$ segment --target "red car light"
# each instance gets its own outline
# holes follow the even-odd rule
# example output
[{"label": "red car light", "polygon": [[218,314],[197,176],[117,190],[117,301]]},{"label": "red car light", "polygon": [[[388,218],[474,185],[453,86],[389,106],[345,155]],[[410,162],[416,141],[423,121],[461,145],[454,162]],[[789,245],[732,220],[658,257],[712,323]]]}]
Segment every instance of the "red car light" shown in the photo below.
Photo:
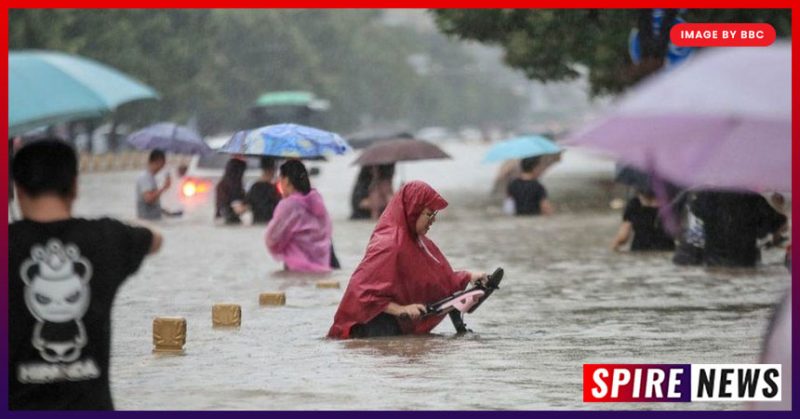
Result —
[{"label": "red car light", "polygon": [[180,191],[183,198],[191,198],[200,195],[204,194],[210,191],[211,187],[211,182],[202,179],[190,178],[183,181],[180,188]]},{"label": "red car light", "polygon": [[189,180],[189,181],[184,182],[181,189],[182,195],[185,197],[191,197],[195,195],[198,191],[197,184],[193,181]]}]

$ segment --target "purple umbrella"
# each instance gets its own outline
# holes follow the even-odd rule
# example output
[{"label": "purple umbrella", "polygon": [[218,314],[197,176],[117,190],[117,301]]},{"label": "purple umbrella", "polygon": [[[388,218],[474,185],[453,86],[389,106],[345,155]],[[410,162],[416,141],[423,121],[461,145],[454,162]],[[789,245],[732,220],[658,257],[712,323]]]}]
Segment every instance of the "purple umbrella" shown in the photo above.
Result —
[{"label": "purple umbrella", "polygon": [[587,147],[606,152],[629,164],[654,173],[681,185],[728,189],[747,189],[757,191],[791,191],[791,48],[788,43],[778,42],[772,46],[764,48],[728,48],[708,49],[675,69],[661,72],[632,89],[618,104],[607,118],[579,132],[567,140],[568,144]]},{"label": "purple umbrella", "polygon": [[428,160],[429,159],[449,159],[450,156],[434,144],[421,140],[398,138],[398,139],[383,141],[372,145],[365,149],[362,153],[353,163],[353,165],[377,165],[394,163],[400,161]]},{"label": "purple umbrella", "polygon": [[212,150],[195,131],[187,127],[182,126],[169,122],[162,122],[144,128],[131,134],[127,137],[127,141],[139,150],[146,150],[159,149],[163,151],[179,154],[206,154],[212,152]]}]

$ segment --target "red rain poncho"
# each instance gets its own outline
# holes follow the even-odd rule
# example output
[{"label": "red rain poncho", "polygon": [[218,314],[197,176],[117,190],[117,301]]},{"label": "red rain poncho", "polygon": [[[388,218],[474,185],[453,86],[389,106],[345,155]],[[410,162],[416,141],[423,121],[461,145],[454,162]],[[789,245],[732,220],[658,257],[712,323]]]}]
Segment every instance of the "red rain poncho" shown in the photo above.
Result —
[{"label": "red rain poncho", "polygon": [[[426,304],[443,298],[465,288],[470,278],[469,272],[464,271],[454,272],[445,257],[434,243],[426,237],[417,235],[415,231],[416,222],[425,207],[438,212],[449,204],[425,182],[414,181],[406,184],[396,193],[384,211],[369,241],[365,256],[353,274],[335,316],[333,325],[327,337],[344,339],[349,338],[351,329],[355,324],[365,324],[385,310],[390,301],[400,305],[417,304]],[[424,334],[429,332],[443,319],[443,315],[413,321],[397,319],[404,334]]]}]

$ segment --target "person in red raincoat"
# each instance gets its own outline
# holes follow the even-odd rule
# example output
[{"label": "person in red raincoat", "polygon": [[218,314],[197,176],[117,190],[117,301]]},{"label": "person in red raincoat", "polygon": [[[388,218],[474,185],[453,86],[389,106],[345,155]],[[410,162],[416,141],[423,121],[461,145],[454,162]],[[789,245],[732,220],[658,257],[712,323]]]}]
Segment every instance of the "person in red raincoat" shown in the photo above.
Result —
[{"label": "person in red raincoat", "polygon": [[334,318],[334,325],[329,329],[328,337],[342,339],[357,337],[370,337],[428,333],[443,319],[444,315],[421,318],[425,311],[425,304],[441,299],[465,288],[468,284],[486,278],[485,274],[453,270],[444,255],[426,235],[435,219],[437,213],[449,204],[431,187],[422,181],[413,181],[406,184],[395,194],[382,214],[367,246],[366,255],[354,272]]}]

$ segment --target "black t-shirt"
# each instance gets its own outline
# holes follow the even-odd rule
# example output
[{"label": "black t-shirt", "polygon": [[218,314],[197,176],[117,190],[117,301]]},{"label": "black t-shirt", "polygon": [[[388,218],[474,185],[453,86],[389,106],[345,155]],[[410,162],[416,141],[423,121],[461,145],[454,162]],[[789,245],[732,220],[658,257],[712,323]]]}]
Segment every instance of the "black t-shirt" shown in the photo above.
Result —
[{"label": "black t-shirt", "polygon": [[272,183],[264,181],[258,181],[252,185],[247,193],[245,200],[251,208],[253,216],[253,223],[266,223],[270,221],[273,216],[274,210],[281,198],[280,194],[277,189]]},{"label": "black t-shirt", "polygon": [[541,214],[541,202],[547,198],[547,191],[538,180],[525,180],[517,178],[510,183],[507,190],[508,195],[514,200],[516,215],[537,215]]},{"label": "black t-shirt", "polygon": [[754,193],[722,192],[700,192],[692,205],[692,212],[703,221],[705,234],[705,262],[710,265],[727,266],[754,266],[761,256],[756,244],[760,232],[773,232],[786,223],[787,217],[773,209],[762,196]]},{"label": "black t-shirt", "polygon": [[151,246],[153,235],[147,228],[132,227],[115,220],[106,218],[97,220],[73,219],[44,223],[24,220],[10,224],[9,230],[9,408],[14,409],[79,409],[84,410],[113,409],[109,383],[109,369],[112,302],[118,288],[126,278],[136,272]]},{"label": "black t-shirt", "polygon": [[664,230],[658,214],[658,208],[654,207],[643,206],[638,196],[628,200],[623,216],[623,221],[631,222],[634,235],[631,247],[631,251],[660,250],[674,250],[674,240]]}]

